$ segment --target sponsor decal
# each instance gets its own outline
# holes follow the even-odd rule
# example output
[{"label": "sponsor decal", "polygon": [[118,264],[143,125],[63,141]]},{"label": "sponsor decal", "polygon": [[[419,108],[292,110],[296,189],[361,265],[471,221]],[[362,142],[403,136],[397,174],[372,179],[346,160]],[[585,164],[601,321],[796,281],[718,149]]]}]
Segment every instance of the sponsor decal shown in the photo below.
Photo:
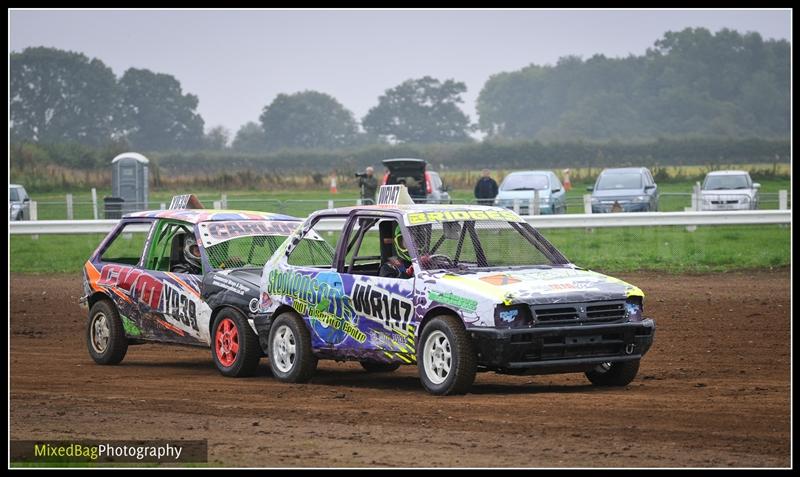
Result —
[{"label": "sponsor decal", "polygon": [[219,287],[237,294],[241,296],[249,292],[250,292],[250,288],[236,281],[232,280],[220,275],[215,275],[212,280],[212,285]]},{"label": "sponsor decal", "polygon": [[263,312],[267,312],[269,308],[272,304],[272,302],[271,298],[268,293],[264,292],[261,292],[260,296],[259,307],[259,311],[263,313]]},{"label": "sponsor decal", "polygon": [[250,301],[248,306],[251,313],[257,313],[259,309],[259,299],[257,298],[252,298]]},{"label": "sponsor decal", "polygon": [[498,210],[444,210],[440,211],[410,213],[407,215],[408,225],[416,225],[425,223],[455,221],[470,220],[490,220],[519,222],[523,220],[512,211]]},{"label": "sponsor decal", "polygon": [[268,275],[267,291],[268,295],[281,295],[293,299],[292,304],[298,312],[311,318],[311,327],[319,337],[327,343],[336,345],[342,343],[348,336],[361,343],[366,342],[366,335],[357,328],[357,315],[352,303],[351,298],[344,293],[341,276],[334,272],[319,273],[314,277],[297,273],[274,270]]},{"label": "sponsor decal", "polygon": [[518,315],[520,310],[514,309],[510,310],[502,311],[499,314],[500,319],[504,322],[505,322],[509,323],[514,321]]},{"label": "sponsor decal", "polygon": [[556,283],[554,284],[549,284],[547,285],[550,290],[572,290],[581,288],[575,283]]},{"label": "sponsor decal", "polygon": [[522,281],[507,274],[500,274],[498,275],[492,275],[479,278],[480,280],[493,285],[500,286],[509,285]]},{"label": "sponsor decal", "polygon": [[370,341],[375,347],[386,351],[393,351],[411,356],[416,352],[415,347],[415,341],[413,332],[413,328],[409,326],[407,330],[393,329],[388,332],[383,332],[376,330],[370,330]]},{"label": "sponsor decal", "polygon": [[403,329],[410,323],[413,306],[412,302],[404,297],[394,294],[370,284],[356,283],[353,288],[352,297],[353,306],[357,312],[380,322],[388,329],[394,326]]},{"label": "sponsor decal", "polygon": [[238,237],[247,236],[270,235],[289,236],[297,227],[299,222],[267,221],[260,221],[251,220],[247,221],[228,221],[206,222],[201,224],[201,228],[204,237],[204,241],[210,244]]},{"label": "sponsor decal", "polygon": [[166,315],[170,315],[179,323],[198,332],[197,315],[197,305],[193,299],[179,287],[173,285],[168,282],[164,282],[163,294],[164,298],[162,312]]},{"label": "sponsor decal", "polygon": [[143,332],[136,326],[135,322],[126,316],[120,314],[122,321],[123,325],[126,335],[131,336],[140,336]]},{"label": "sponsor decal", "polygon": [[136,269],[122,265],[111,264],[103,267],[100,277],[97,283],[102,286],[112,287],[113,291],[116,287],[124,291],[137,300],[155,310],[159,309],[163,287],[162,282],[153,276]]},{"label": "sponsor decal", "polygon": [[476,310],[478,303],[477,301],[448,292],[443,293],[432,290],[428,292],[428,297],[430,300],[445,304],[447,304],[472,312]]}]

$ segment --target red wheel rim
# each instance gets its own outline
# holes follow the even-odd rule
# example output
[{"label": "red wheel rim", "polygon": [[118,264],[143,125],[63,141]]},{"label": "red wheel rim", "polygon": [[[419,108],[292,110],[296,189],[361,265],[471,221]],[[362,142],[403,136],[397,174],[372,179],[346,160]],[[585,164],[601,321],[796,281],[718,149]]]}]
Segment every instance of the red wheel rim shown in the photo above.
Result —
[{"label": "red wheel rim", "polygon": [[225,317],[219,323],[216,330],[215,349],[217,358],[224,367],[230,367],[235,363],[239,350],[238,331],[236,326],[232,319]]}]

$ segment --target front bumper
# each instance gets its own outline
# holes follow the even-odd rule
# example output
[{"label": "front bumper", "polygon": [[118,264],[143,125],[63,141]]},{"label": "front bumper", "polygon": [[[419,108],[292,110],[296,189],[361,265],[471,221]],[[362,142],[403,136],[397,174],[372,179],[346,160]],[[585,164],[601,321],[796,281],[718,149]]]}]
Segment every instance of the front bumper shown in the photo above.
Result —
[{"label": "front bumper", "polygon": [[537,374],[586,371],[601,363],[638,360],[648,351],[652,344],[655,332],[655,323],[651,318],[638,322],[595,325],[522,328],[518,329],[474,328],[468,330],[476,346],[479,366],[489,369],[504,372],[525,372]]},{"label": "front bumper", "polygon": [[755,207],[750,203],[728,204],[705,204],[705,203],[701,205],[701,210],[706,211],[728,211],[747,210],[751,210]]},{"label": "front bumper", "polygon": [[[546,203],[541,203],[539,207],[539,215],[549,215],[553,214],[553,205],[548,202]],[[530,203],[527,201],[519,203],[519,215],[532,215],[533,210],[530,207]],[[513,204],[501,203],[503,204],[497,204],[494,206],[502,207],[510,210],[514,210]]]},{"label": "front bumper", "polygon": [[[619,205],[621,209],[621,212],[646,212],[650,211],[650,204],[647,202],[620,202]],[[609,204],[601,203],[599,204],[592,204],[592,213],[611,213],[614,206],[614,204]]]}]

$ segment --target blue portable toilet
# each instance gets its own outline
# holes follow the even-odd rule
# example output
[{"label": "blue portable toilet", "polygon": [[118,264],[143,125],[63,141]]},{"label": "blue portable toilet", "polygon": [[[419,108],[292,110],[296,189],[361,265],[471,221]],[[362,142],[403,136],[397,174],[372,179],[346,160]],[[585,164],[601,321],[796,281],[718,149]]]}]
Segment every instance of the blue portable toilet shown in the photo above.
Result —
[{"label": "blue portable toilet", "polygon": [[148,168],[149,160],[141,154],[132,152],[128,152],[117,155],[112,161],[112,196],[122,200],[122,214],[148,209],[148,187],[149,175]]}]

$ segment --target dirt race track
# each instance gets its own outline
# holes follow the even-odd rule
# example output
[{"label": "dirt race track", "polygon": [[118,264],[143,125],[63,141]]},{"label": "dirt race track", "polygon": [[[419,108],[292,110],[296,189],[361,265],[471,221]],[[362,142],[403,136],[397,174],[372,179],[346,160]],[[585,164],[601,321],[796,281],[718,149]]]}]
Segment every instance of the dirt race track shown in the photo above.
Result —
[{"label": "dirt race track", "polygon": [[392,374],[368,375],[356,364],[322,363],[310,385],[285,385],[272,380],[265,359],[256,378],[226,379],[215,370],[208,350],[154,345],[132,346],[121,366],[96,366],[89,357],[84,340],[86,312],[76,304],[82,287],[78,277],[12,276],[11,285],[11,438],[16,439],[208,439],[211,465],[244,466],[786,466],[790,465],[790,305],[789,270],[704,275],[620,274],[620,278],[640,286],[647,295],[645,313],[657,319],[656,339],[633,384],[621,389],[592,388],[582,374],[520,377],[479,374],[471,395],[439,398],[424,393],[414,367],[404,367]]}]

